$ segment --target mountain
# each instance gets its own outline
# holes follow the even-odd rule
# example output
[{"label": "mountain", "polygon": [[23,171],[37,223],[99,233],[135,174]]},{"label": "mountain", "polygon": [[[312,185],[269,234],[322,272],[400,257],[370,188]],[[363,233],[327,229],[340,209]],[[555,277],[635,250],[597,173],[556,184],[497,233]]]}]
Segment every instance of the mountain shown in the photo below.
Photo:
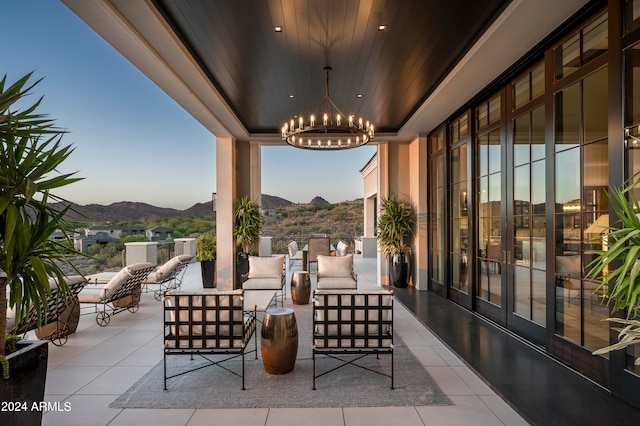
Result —
[{"label": "mountain", "polygon": [[310,202],[310,204],[321,205],[326,205],[330,204],[328,201],[323,198],[319,196],[315,196]]},{"label": "mountain", "polygon": [[263,210],[275,209],[281,207],[286,207],[292,205],[293,203],[285,199],[275,196],[264,194],[262,194],[261,205]]},{"label": "mountain", "polygon": [[[201,203],[197,203],[185,210],[179,210],[171,208],[164,208],[138,202],[128,202],[118,202],[107,205],[94,204],[82,205],[71,203],[71,207],[66,217],[68,221],[87,223],[112,222],[124,221],[125,222],[148,221],[156,219],[162,219],[195,216],[209,216],[213,214],[211,201]],[[289,201],[280,197],[262,194],[262,209],[274,209],[280,207],[284,207],[293,204]],[[59,203],[52,205],[58,209],[62,209],[63,205]]]}]

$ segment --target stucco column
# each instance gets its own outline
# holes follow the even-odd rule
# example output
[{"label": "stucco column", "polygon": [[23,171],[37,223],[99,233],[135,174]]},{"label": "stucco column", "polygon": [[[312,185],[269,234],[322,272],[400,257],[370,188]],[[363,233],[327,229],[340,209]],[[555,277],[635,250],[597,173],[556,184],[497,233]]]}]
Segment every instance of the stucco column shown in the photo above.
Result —
[{"label": "stucco column", "polygon": [[[378,210],[378,218],[380,215],[380,206],[382,198],[387,198],[389,195],[389,150],[388,143],[381,143],[377,145],[377,159],[378,163],[377,168],[378,174],[377,178],[378,196],[379,201],[377,206]],[[387,257],[378,250],[377,259],[377,269],[378,285],[389,285],[388,274],[388,264]]]},{"label": "stucco column", "polygon": [[412,253],[412,285],[418,289],[427,289],[428,277],[428,206],[427,201],[428,197],[427,184],[427,139],[426,135],[421,135],[410,144],[409,166],[410,170],[410,194],[415,216]]},{"label": "stucco column", "polygon": [[233,289],[235,270],[235,245],[233,236],[234,216],[234,201],[236,197],[237,178],[236,169],[236,143],[233,137],[216,137],[216,187],[217,191],[216,208],[216,232],[217,244],[216,277],[218,289],[225,290]]}]

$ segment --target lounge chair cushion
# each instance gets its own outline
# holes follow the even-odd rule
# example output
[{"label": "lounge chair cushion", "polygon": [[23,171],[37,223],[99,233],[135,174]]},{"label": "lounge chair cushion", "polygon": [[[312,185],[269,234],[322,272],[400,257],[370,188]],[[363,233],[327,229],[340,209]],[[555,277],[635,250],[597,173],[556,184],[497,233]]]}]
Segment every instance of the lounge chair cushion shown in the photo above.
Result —
[{"label": "lounge chair cushion", "polygon": [[190,255],[179,255],[172,258],[166,262],[155,272],[154,276],[156,281],[159,282],[163,281],[165,278],[171,276],[177,267],[181,264],[188,263],[194,257]]},{"label": "lounge chair cushion", "polygon": [[333,278],[352,277],[353,256],[352,255],[337,257],[332,256],[318,255],[318,278],[326,278],[328,277]]},{"label": "lounge chair cushion", "polygon": [[249,279],[260,278],[276,278],[280,279],[283,272],[284,264],[284,256],[265,257],[249,256],[249,268],[248,277]]}]

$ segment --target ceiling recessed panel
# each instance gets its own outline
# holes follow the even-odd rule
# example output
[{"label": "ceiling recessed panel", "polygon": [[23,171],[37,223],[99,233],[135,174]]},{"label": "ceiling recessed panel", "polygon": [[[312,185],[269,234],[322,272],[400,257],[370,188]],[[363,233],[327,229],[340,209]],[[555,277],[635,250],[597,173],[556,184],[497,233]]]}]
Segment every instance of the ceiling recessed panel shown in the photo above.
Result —
[{"label": "ceiling recessed panel", "polygon": [[[156,6],[250,133],[278,132],[282,123],[297,113],[311,112],[321,104],[325,93],[325,66],[332,66],[329,85],[331,98],[344,113],[368,117],[376,123],[378,131],[397,131],[502,10],[509,0],[451,0],[445,1],[373,0],[154,0]],[[381,24],[387,25],[384,31],[378,30]],[[275,25],[283,28],[280,32],[274,30]]]}]

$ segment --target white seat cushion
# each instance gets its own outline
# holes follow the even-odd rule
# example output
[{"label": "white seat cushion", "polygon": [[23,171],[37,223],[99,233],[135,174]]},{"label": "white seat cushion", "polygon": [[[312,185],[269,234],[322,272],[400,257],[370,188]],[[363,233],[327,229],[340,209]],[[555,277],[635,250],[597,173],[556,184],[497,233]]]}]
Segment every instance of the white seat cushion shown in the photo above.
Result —
[{"label": "white seat cushion", "polygon": [[248,290],[280,290],[282,287],[282,281],[281,276],[277,278],[251,278],[245,281],[242,285],[243,289]]},{"label": "white seat cushion", "polygon": [[318,279],[317,286],[318,289],[357,289],[357,282],[351,277],[323,277],[322,279]]},{"label": "white seat cushion", "polygon": [[318,255],[318,279],[328,277],[334,278],[343,277],[351,277],[353,268],[353,256],[351,255],[340,257],[322,255]]},{"label": "white seat cushion", "polygon": [[284,264],[284,256],[265,257],[249,256],[249,268],[248,277],[249,279],[256,278],[280,278],[283,272]]}]

